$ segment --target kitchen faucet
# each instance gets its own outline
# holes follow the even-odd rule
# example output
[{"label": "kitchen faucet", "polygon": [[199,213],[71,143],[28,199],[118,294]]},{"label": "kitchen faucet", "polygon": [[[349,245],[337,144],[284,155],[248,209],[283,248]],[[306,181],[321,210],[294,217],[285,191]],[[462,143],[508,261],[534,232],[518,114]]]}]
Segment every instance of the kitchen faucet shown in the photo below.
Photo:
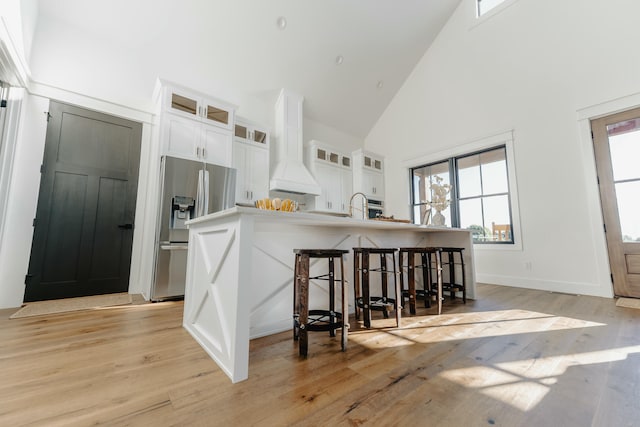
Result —
[{"label": "kitchen faucet", "polygon": [[[368,215],[368,201],[367,197],[364,193],[360,192],[355,192],[351,197],[349,203],[349,217],[353,217],[354,210],[360,210],[363,214],[363,219],[367,219]],[[364,205],[363,209],[359,209],[354,207],[353,205],[353,201],[354,199],[357,195],[361,195],[363,197],[364,201]]]}]

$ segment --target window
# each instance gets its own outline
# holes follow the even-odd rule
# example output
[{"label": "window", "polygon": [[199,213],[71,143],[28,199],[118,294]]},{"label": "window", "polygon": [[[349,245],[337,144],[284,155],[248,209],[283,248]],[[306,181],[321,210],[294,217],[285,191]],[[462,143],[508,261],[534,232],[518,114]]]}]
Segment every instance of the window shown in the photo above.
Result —
[{"label": "window", "polygon": [[413,204],[413,222],[417,224],[440,225],[448,225],[472,230],[474,243],[483,243],[510,244],[514,243],[506,149],[505,145],[462,155],[411,169]]},{"label": "window", "polygon": [[497,6],[504,2],[506,0],[476,0],[477,2],[477,16],[479,17],[483,15],[493,9]]},{"label": "window", "polygon": [[[438,196],[434,193],[437,187],[444,189],[450,189],[450,173],[449,160],[412,169],[413,205],[413,213],[414,223],[421,224],[434,224],[434,220],[431,216],[439,210],[444,217],[444,224],[452,224],[451,219],[451,210],[449,204],[446,200],[451,200],[445,196],[445,201],[439,200],[435,200]],[[434,205],[438,202],[438,206]]]}]

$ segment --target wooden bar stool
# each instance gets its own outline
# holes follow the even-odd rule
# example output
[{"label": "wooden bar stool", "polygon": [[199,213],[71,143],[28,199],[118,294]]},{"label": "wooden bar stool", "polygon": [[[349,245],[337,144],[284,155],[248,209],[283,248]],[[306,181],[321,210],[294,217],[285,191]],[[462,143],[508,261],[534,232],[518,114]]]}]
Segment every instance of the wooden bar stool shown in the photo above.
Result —
[{"label": "wooden bar stool", "polygon": [[[426,308],[430,308],[432,295],[436,296],[438,304],[438,314],[441,314],[442,302],[442,275],[441,248],[431,247],[405,247],[399,249],[400,285],[402,290],[403,302],[406,296],[409,300],[410,314],[416,315],[416,301],[418,297],[423,299]],[[423,289],[416,289],[415,283],[416,269],[421,269],[423,280]],[[436,282],[434,290],[432,263],[431,256],[434,255],[435,261]],[[404,277],[404,268],[407,267],[407,288],[405,288]],[[420,256],[420,264],[415,263],[416,254]],[[407,254],[407,266],[404,265],[404,255]]]},{"label": "wooden bar stool", "polygon": [[[346,351],[348,328],[348,292],[344,276],[343,255],[349,252],[348,250],[330,249],[294,249],[295,256],[294,275],[293,310],[293,327],[294,339],[299,341],[299,355],[306,358],[308,350],[308,331],[329,331],[331,337],[335,337],[335,329],[342,329],[342,351]],[[327,280],[329,284],[329,309],[309,309],[309,284],[311,280]],[[312,277],[309,276],[310,258],[328,258],[328,273]],[[341,313],[335,310],[335,282],[340,282],[342,291],[341,296]],[[341,279],[335,279],[335,258],[339,258]]]},{"label": "wooden bar stool", "polygon": [[[463,301],[466,305],[466,288],[465,269],[463,255],[464,248],[458,247],[442,247],[442,252],[447,254],[446,263],[443,259],[442,264],[443,268],[448,265],[448,281],[442,283],[443,290],[450,292],[450,296],[453,301],[456,297],[456,292],[461,291]],[[459,265],[461,270],[461,277],[458,277],[456,273],[456,266]],[[458,257],[458,263],[456,263],[456,254]]]},{"label": "wooden bar stool", "polygon": [[[367,329],[371,327],[371,311],[382,311],[384,318],[389,318],[388,312],[394,308],[396,315],[396,325],[400,328],[401,304],[401,292],[397,278],[396,263],[396,259],[395,255],[398,250],[395,248],[370,248],[358,247],[353,249],[354,255],[354,282],[355,310],[356,320],[359,320],[361,307],[363,309],[364,325]],[[370,285],[369,278],[371,272],[377,272],[381,274],[382,296],[372,296],[370,293]],[[370,254],[380,254],[380,268],[370,268]],[[393,274],[395,298],[390,298],[388,294],[388,274]],[[392,255],[392,269],[387,269],[387,255]],[[360,296],[360,289],[362,289],[362,296]]]}]

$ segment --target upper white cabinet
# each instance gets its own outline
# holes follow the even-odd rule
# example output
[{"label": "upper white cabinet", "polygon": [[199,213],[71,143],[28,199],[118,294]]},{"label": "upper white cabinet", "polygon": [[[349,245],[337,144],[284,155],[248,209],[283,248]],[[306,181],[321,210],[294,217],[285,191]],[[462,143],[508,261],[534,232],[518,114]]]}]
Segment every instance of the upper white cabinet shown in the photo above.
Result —
[{"label": "upper white cabinet", "polygon": [[168,84],[164,86],[163,101],[164,110],[184,117],[194,119],[226,129],[232,130],[234,125],[235,106],[212,97],[207,96],[173,84]]},{"label": "upper white cabinet", "polygon": [[193,160],[197,160],[229,167],[232,167],[232,149],[233,129],[235,117],[235,106],[171,83],[159,81],[156,98],[160,102],[159,109],[160,143],[162,148],[162,154]]},{"label": "upper white cabinet", "polygon": [[236,141],[253,143],[257,144],[261,144],[268,147],[270,142],[270,133],[266,126],[260,125],[241,118],[237,117],[235,122],[234,131],[234,137]]},{"label": "upper white cabinet", "polygon": [[235,133],[233,147],[233,167],[237,169],[236,188],[236,203],[242,203],[253,204],[257,200],[269,197],[269,133],[266,127],[238,118],[235,125]]},{"label": "upper white cabinet", "polygon": [[352,153],[353,160],[354,186],[354,191],[364,193],[368,199],[383,201],[385,196],[384,187],[384,161],[383,157],[372,153],[361,150],[358,150]]},{"label": "upper white cabinet", "polygon": [[353,177],[351,156],[340,152],[331,146],[313,139],[305,144],[305,163],[321,188],[321,195],[307,198],[307,210],[343,214],[349,214],[349,201],[353,191]]},{"label": "upper white cabinet", "polygon": [[232,136],[230,131],[172,114],[164,114],[161,119],[161,143],[163,147],[163,154],[194,160],[198,160],[230,167],[232,159],[232,150],[231,146]]}]

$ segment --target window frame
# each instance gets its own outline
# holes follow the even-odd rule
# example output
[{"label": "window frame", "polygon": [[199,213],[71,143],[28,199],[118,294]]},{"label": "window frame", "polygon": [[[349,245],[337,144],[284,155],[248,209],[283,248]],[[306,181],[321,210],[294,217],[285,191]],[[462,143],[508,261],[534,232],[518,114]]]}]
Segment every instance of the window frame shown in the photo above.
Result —
[{"label": "window frame", "polygon": [[491,18],[500,13],[515,3],[519,0],[504,0],[499,4],[482,14],[480,14],[480,9],[479,0],[474,0],[474,11],[475,21],[471,28],[475,27],[475,26],[480,24],[486,20]]},{"label": "window frame", "polygon": [[[505,150],[507,169],[507,176],[509,192],[509,205],[511,220],[511,228],[512,242],[473,242],[474,249],[485,250],[493,250],[522,251],[522,236],[520,222],[518,187],[515,171],[516,167],[514,151],[514,132],[511,130],[475,140],[449,149],[419,156],[410,160],[406,160],[402,165],[406,167],[409,180],[409,203],[411,218],[414,219],[414,206],[420,206],[414,202],[413,181],[413,170],[418,168],[440,163],[446,160],[475,154],[504,146]],[[459,216],[457,203],[458,199],[458,190],[457,173],[455,173],[451,197],[455,199],[455,203],[451,202],[452,216],[456,221],[452,227],[457,227],[459,223]]]},{"label": "window frame", "polygon": [[[417,169],[431,167],[441,164],[447,164],[447,172],[452,189],[449,197],[452,198],[456,187],[452,175],[452,159],[440,159],[442,160],[431,162],[428,164],[416,166],[409,169],[410,177],[410,184],[411,200],[410,204],[411,208],[411,215],[412,221],[415,225],[415,208],[428,205],[430,204],[428,202],[422,203],[423,202],[415,203],[415,198],[413,174],[414,170]],[[450,203],[449,207],[451,220],[452,222],[456,221],[457,215],[455,203]],[[420,224],[422,224],[424,217],[420,217]]]},{"label": "window frame", "polygon": [[475,0],[476,6],[476,17],[479,18],[486,16],[496,9],[500,8],[504,3],[508,1],[509,0],[501,0],[500,3],[496,4],[495,6],[483,13],[481,13],[481,2],[486,0]]},{"label": "window frame", "polygon": [[[508,170],[509,170],[509,162],[507,158],[507,149],[505,143],[497,146],[484,149],[470,153],[457,156],[451,159],[454,165],[453,171],[455,174],[455,184],[454,186],[457,226],[460,227],[460,210],[459,205],[460,201],[476,199],[480,199],[482,206],[483,225],[487,228],[484,219],[484,199],[491,197],[502,196],[506,195],[507,197],[510,222],[509,225],[511,230],[513,230],[513,221],[511,195],[511,189]],[[498,150],[500,149],[504,150],[506,170],[507,192],[484,194],[484,189],[480,190],[483,192],[479,196],[461,197],[459,193],[459,175],[460,169],[458,166],[459,160],[489,152]],[[511,241],[494,241],[474,242],[474,244],[495,244],[502,245],[506,244],[511,245],[515,244],[515,237],[513,231],[511,231]],[[481,186],[483,177],[481,172],[480,174]],[[482,171],[482,162],[480,166]]]}]

